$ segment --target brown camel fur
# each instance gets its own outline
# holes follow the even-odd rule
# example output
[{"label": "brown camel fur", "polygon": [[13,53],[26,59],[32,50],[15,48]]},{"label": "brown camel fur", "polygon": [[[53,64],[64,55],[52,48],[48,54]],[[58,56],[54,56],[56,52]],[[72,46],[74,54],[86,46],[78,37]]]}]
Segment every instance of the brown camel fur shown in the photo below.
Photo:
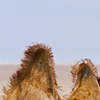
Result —
[{"label": "brown camel fur", "polygon": [[91,61],[92,60],[86,59],[81,61],[83,62],[82,63],[78,63],[73,67],[71,72],[73,77],[73,80],[75,83],[74,87],[68,99],[66,100],[100,100],[100,90],[99,83],[98,78],[99,80],[97,70],[96,68]]},{"label": "brown camel fur", "polygon": [[9,88],[5,88],[4,86],[4,90],[3,90],[5,94],[3,97],[3,100],[61,100],[61,99],[57,91],[58,87],[56,80],[56,77],[54,67],[53,56],[51,50],[52,49],[47,46],[46,46],[43,44],[34,44],[33,46],[29,46],[28,48],[29,49],[24,52],[25,56],[23,60],[22,61],[21,67],[15,74],[14,73],[10,79],[10,83]]}]

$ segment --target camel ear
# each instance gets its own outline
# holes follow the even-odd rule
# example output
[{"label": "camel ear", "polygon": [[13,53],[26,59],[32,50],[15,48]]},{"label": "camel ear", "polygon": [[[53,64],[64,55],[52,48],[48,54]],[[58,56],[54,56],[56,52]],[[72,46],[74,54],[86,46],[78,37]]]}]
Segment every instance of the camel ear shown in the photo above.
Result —
[{"label": "camel ear", "polygon": [[56,84],[57,84],[56,80],[56,76],[54,68],[54,65],[53,54],[50,47],[49,47],[44,44],[40,43],[41,44],[34,44],[33,46],[29,46],[28,50],[26,51],[25,52],[25,56],[24,60],[25,62],[22,61],[22,66],[25,66],[26,69],[29,69],[30,66],[26,66],[28,65],[25,63],[29,63],[31,66],[33,68],[39,72],[40,74],[40,72],[44,73],[48,73],[49,76],[49,73],[52,78],[55,85]]},{"label": "camel ear", "polygon": [[[72,71],[73,73],[71,74],[76,75],[76,78],[74,86],[72,91],[68,99],[69,100],[82,100],[80,99],[84,100],[88,99],[91,100],[91,98],[93,98],[97,100],[100,100],[100,95],[99,97],[100,93],[100,86],[99,88],[100,84],[100,77],[98,77],[97,69],[96,68],[93,63],[92,63],[90,59],[85,59],[84,61],[83,59],[81,63],[79,63],[73,67],[73,71]],[[94,95],[95,94],[97,95]]]},{"label": "camel ear", "polygon": [[10,79],[11,86],[12,85],[16,86],[16,85],[20,83],[22,83],[20,82],[24,80],[23,79],[30,77],[31,72],[32,68],[38,70],[40,72],[47,72],[45,71],[50,70],[50,74],[52,77],[55,83],[56,83],[56,75],[54,70],[54,66],[53,55],[51,51],[51,48],[41,43],[40,44],[36,43],[38,44],[34,44],[33,46],[29,46],[28,48],[24,53],[24,58],[22,60],[21,67],[15,74],[14,73]]},{"label": "camel ear", "polygon": [[92,71],[96,77],[99,77],[97,70],[97,69],[90,59],[86,59],[82,60],[81,58],[81,60],[77,62],[73,67],[72,65],[72,69],[71,72],[73,80],[72,80],[75,84],[75,82],[77,78],[77,74],[79,70],[79,67],[82,63],[88,65],[88,66]]},{"label": "camel ear", "polygon": [[[27,50],[24,53],[24,58],[22,59],[21,68],[14,73],[10,79],[10,83],[9,87],[11,88],[8,89],[4,88],[4,92],[6,96],[7,96],[12,93],[13,93],[13,91],[17,88],[15,87],[20,87],[23,82],[24,79],[28,80],[28,83],[31,79],[31,82],[34,87],[38,87],[38,89],[45,91],[52,94],[56,94],[55,93],[54,91],[56,91],[55,87],[59,87],[57,85],[56,79],[56,75],[55,73],[54,66],[53,55],[51,51],[51,48],[43,44],[37,44],[39,43],[32,45],[34,46],[29,46]],[[39,83],[38,85],[36,84]]]}]

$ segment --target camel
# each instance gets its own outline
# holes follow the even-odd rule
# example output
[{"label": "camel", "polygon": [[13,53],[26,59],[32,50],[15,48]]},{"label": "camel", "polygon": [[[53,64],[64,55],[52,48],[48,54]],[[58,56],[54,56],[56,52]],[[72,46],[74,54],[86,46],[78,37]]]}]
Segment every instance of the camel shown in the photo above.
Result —
[{"label": "camel", "polygon": [[81,64],[79,61],[75,66],[72,67],[72,71],[71,71],[73,78],[73,80],[74,84],[75,84],[73,89],[72,90],[71,95],[70,93],[69,98],[66,99],[69,100],[100,100],[100,85],[99,87],[100,82],[100,78],[99,78],[97,70],[93,63],[92,63],[90,59],[84,59],[86,60],[82,60]]},{"label": "camel", "polygon": [[59,87],[56,80],[56,76],[54,66],[53,55],[51,51],[51,48],[45,45],[40,43],[39,45],[38,43],[31,46],[29,46],[27,50],[24,53],[24,58],[22,60],[21,66],[19,70],[14,73],[10,79],[10,83],[8,88],[6,87],[4,87],[3,92],[6,94],[3,96],[3,100],[61,100],[60,94],[58,92]]}]

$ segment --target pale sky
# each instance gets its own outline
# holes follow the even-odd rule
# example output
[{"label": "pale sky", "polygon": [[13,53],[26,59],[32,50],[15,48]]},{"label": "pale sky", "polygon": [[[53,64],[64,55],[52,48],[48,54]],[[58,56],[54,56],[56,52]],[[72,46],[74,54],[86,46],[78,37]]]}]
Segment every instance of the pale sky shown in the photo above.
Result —
[{"label": "pale sky", "polygon": [[19,63],[21,58],[23,58],[23,53],[26,49],[28,45],[32,45],[32,42],[37,43],[44,43],[52,47],[52,49],[54,56],[54,60],[57,62],[69,62],[82,59],[85,58],[89,58],[96,64],[100,64],[100,0],[1,0],[0,3],[0,62],[17,62]]}]

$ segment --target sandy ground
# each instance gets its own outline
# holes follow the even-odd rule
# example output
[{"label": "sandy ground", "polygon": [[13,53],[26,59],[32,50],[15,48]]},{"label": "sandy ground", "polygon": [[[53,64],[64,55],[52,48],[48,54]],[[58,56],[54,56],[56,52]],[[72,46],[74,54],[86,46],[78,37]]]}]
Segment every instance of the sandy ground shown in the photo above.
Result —
[{"label": "sandy ground", "polygon": [[[57,75],[57,79],[58,85],[62,87],[63,92],[61,93],[65,94],[69,94],[73,86],[72,79],[70,72],[71,70],[71,66],[75,63],[56,63],[55,66],[55,70]],[[3,93],[2,90],[3,86],[7,85],[9,81],[9,77],[20,67],[19,64],[12,63],[8,64],[3,64],[5,63],[1,64],[0,65],[0,100],[2,100],[1,95],[2,97]],[[98,67],[99,76],[100,74],[100,67],[98,64],[97,69]]]}]

